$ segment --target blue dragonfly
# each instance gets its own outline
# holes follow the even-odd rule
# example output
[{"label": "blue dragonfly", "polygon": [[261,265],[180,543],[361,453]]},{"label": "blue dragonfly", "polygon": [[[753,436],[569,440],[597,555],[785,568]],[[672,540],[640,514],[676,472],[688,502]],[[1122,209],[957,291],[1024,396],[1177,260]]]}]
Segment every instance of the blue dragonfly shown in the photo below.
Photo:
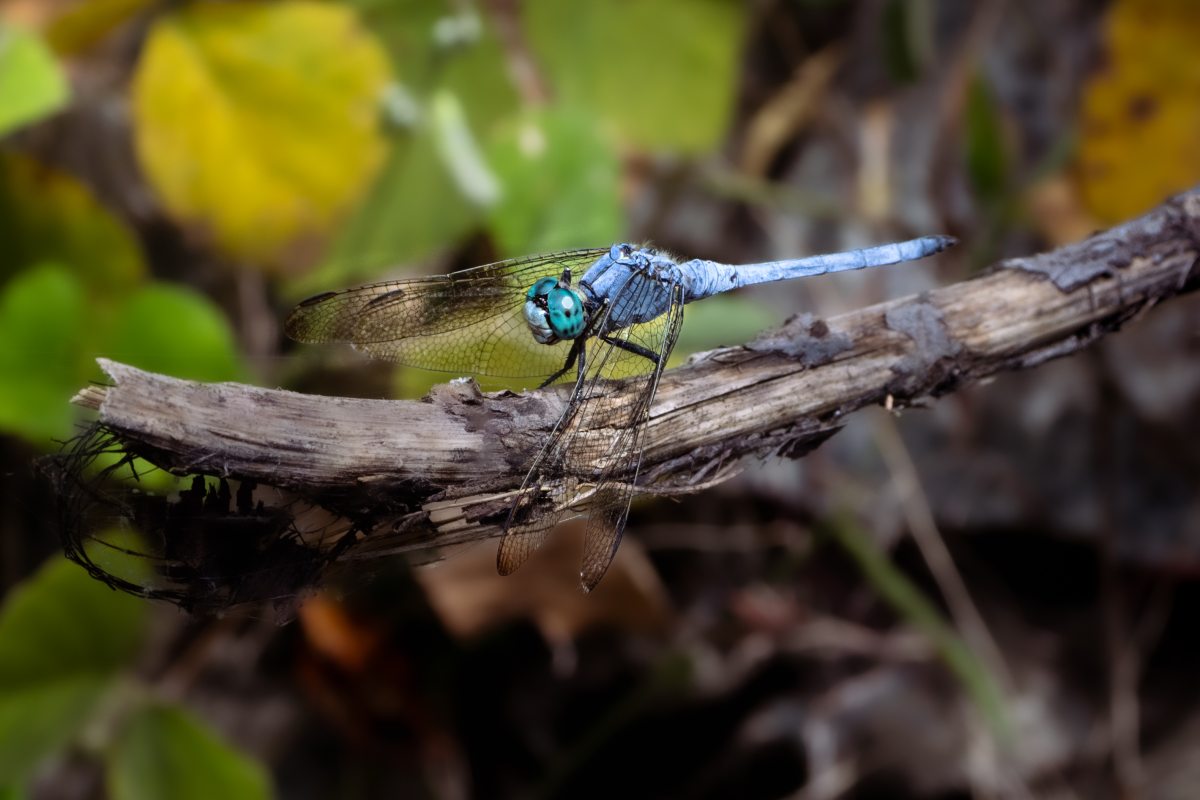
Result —
[{"label": "blue dragonfly", "polygon": [[541,387],[560,381],[574,381],[566,409],[530,466],[504,523],[496,564],[503,575],[517,570],[561,520],[588,510],[580,581],[586,592],[595,587],[612,561],[624,529],[641,462],[646,425],[659,380],[680,331],[685,304],[745,286],[915,260],[940,252],[955,242],[950,236],[927,236],[907,241],[819,256],[738,266],[700,259],[681,261],[652,247],[625,243],[512,259],[443,275],[390,281],[315,296],[299,303],[284,324],[289,337],[304,342],[346,342],[370,355],[429,370],[509,378],[539,378]]}]

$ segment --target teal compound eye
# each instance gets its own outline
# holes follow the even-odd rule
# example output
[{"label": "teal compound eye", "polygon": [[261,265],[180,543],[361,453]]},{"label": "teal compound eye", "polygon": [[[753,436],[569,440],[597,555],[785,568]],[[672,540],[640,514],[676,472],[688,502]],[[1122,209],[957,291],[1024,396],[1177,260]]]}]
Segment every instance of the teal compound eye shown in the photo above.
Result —
[{"label": "teal compound eye", "polygon": [[575,339],[585,331],[586,319],[583,295],[574,289],[563,287],[555,287],[546,295],[547,307],[547,315],[550,327],[559,339]]},{"label": "teal compound eye", "polygon": [[543,344],[552,344],[561,340],[573,339],[583,334],[586,328],[586,310],[582,293],[563,285],[557,279],[546,277],[538,280],[527,292],[524,313],[525,318],[536,341]]},{"label": "teal compound eye", "polygon": [[559,280],[552,277],[542,277],[535,282],[527,292],[526,299],[531,301],[537,298],[546,296],[550,291],[558,286]]}]

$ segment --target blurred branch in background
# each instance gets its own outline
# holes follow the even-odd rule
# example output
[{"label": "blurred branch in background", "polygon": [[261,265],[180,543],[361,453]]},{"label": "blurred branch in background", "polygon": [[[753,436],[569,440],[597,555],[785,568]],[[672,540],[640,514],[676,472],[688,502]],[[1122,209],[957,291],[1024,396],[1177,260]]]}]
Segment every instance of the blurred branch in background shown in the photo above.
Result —
[{"label": "blurred branch in background", "polygon": [[[220,478],[219,504],[233,511],[230,478],[244,483],[237,491],[237,508],[252,509],[251,494],[274,486],[278,517],[260,532],[269,539],[300,530],[321,532],[294,542],[288,556],[303,565],[285,586],[275,577],[262,586],[231,589],[247,568],[270,569],[266,546],[281,541],[240,541],[233,545],[260,564],[242,564],[221,549],[224,538],[208,533],[184,558],[189,570],[169,573],[182,583],[158,594],[186,605],[208,607],[284,596],[301,590],[331,564],[349,566],[404,552],[418,562],[440,558],[450,549],[497,535],[525,465],[563,412],[564,390],[484,395],[472,383],[453,383],[433,391],[429,402],[363,400],[305,395],[229,383],[207,384],[175,379],[111,362],[101,364],[115,385],[87,388],[75,402],[98,411],[102,433],[86,437],[47,465],[67,498],[88,492],[84,468],[101,450],[139,457],[175,474]],[[1164,301],[1200,286],[1200,188],[1171,199],[1147,215],[1082,242],[1038,256],[1009,260],[982,277],[820,321],[805,314],[747,345],[711,351],[664,375],[650,421],[642,473],[645,492],[685,491],[722,474],[743,455],[800,457],[837,432],[848,412],[877,403],[893,409],[917,405],[1003,370],[1026,369],[1077,351]],[[71,551],[102,577],[105,571],[86,555],[95,528],[84,519],[64,520]],[[206,576],[189,586],[186,574]],[[133,520],[142,530],[153,518]],[[79,508],[65,501],[68,517]]]}]

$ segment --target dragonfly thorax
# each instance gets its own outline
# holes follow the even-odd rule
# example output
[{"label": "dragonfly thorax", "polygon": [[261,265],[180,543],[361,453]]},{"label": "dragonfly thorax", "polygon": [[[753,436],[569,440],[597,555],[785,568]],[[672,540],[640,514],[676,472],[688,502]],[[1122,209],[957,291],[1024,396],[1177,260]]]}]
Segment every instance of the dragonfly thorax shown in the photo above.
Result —
[{"label": "dragonfly thorax", "polygon": [[587,309],[583,293],[570,287],[564,280],[551,277],[543,277],[534,283],[527,293],[524,308],[524,316],[533,336],[538,343],[553,344],[561,340],[575,339],[584,333],[587,327]]}]

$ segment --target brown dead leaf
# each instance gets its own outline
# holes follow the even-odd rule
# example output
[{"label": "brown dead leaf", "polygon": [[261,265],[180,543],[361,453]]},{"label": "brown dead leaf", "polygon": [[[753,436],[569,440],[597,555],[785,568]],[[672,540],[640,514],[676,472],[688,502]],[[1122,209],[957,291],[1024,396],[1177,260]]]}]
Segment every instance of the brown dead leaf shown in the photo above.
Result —
[{"label": "brown dead leaf", "polygon": [[581,555],[581,520],[562,526],[515,575],[504,577],[496,573],[494,546],[474,547],[445,562],[417,570],[417,578],[427,592],[428,599],[448,629],[459,638],[470,638],[509,619],[532,617],[548,640],[558,642],[568,641],[584,630],[596,626],[610,626],[621,630],[648,633],[663,632],[670,618],[666,594],[640,545],[626,538],[603,581],[589,595],[580,591],[578,574]]},{"label": "brown dead leaf", "polygon": [[379,649],[384,638],[384,630],[377,626],[369,626],[353,619],[339,602],[318,594],[301,605],[298,614],[299,623],[311,648],[325,658],[351,673],[360,672]]},{"label": "brown dead leaf", "polygon": [[1085,239],[1103,226],[1084,207],[1078,187],[1067,176],[1059,174],[1039,182],[1029,188],[1025,197],[1025,203],[1031,223],[1051,247],[1059,247]]}]

